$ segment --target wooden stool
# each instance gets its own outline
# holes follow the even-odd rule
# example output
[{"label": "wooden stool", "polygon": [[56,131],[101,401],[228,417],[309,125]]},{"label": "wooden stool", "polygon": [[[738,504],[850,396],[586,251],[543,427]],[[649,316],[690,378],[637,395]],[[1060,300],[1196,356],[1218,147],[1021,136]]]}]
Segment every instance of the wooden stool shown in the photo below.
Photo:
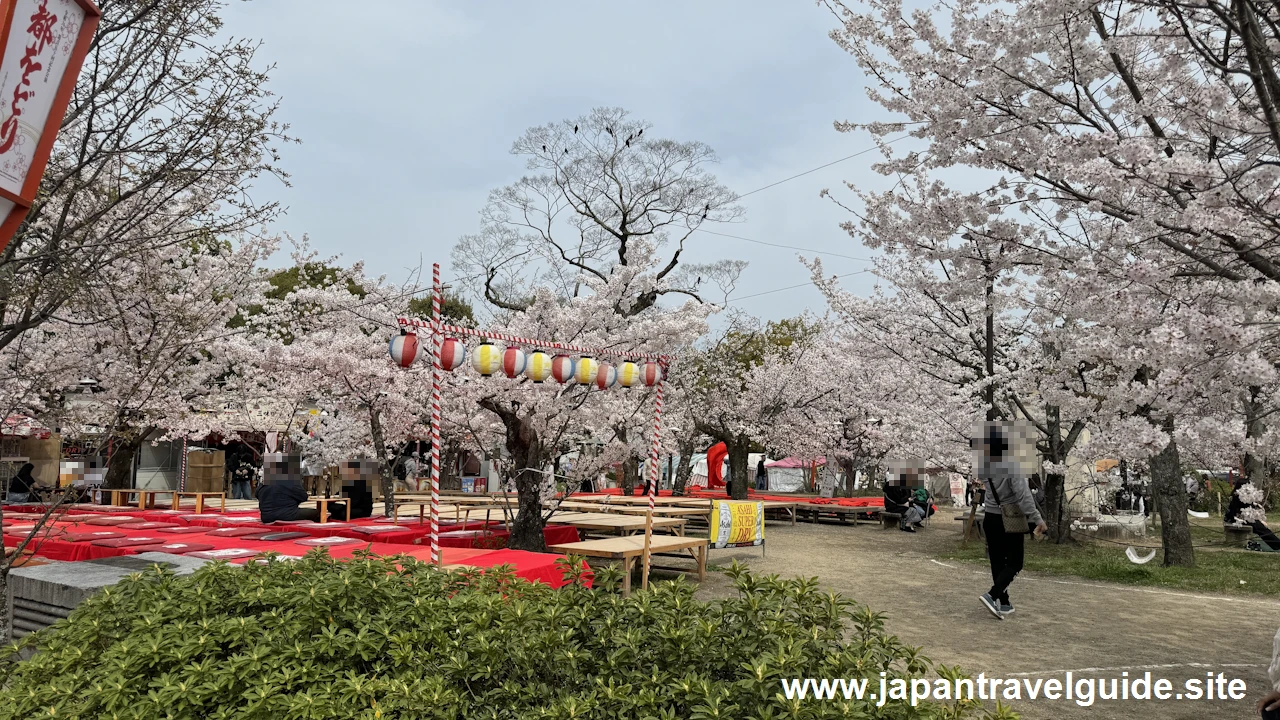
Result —
[{"label": "wooden stool", "polygon": [[883,528],[887,530],[896,528],[902,518],[902,514],[889,512],[881,512],[880,516]]}]

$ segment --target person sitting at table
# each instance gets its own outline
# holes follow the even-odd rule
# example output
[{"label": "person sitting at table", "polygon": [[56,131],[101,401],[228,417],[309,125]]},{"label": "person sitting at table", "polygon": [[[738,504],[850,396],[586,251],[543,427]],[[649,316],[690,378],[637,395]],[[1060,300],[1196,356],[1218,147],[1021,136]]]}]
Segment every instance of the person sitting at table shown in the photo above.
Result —
[{"label": "person sitting at table", "polygon": [[[318,521],[322,518],[319,509],[298,506],[309,499],[302,482],[299,458],[295,456],[285,456],[279,452],[264,457],[263,476],[256,493],[259,504],[260,519],[263,524],[279,521],[303,520]],[[346,507],[339,503],[329,503],[328,508],[329,518],[345,516]]]},{"label": "person sitting at table", "polygon": [[363,480],[358,480],[350,486],[344,486],[343,497],[348,498],[351,505],[351,519],[371,517],[373,513],[374,498],[373,493],[367,482]]},{"label": "person sitting at table", "polygon": [[341,495],[351,503],[351,519],[370,517],[373,512],[373,482],[380,480],[378,462],[367,459],[352,459],[341,462],[340,471],[342,486]]}]

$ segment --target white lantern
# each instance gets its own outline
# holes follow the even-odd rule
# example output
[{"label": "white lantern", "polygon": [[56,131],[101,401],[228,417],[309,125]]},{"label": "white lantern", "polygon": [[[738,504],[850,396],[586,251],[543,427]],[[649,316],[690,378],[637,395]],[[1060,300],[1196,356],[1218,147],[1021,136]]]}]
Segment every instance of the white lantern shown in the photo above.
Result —
[{"label": "white lantern", "polygon": [[583,356],[578,360],[574,375],[575,380],[580,384],[587,385],[595,382],[596,378],[596,374],[599,364],[595,359],[589,356]]},{"label": "white lantern", "polygon": [[392,337],[389,344],[389,353],[394,362],[400,367],[407,368],[419,359],[423,353],[423,348],[416,334],[403,334]]},{"label": "white lantern", "polygon": [[526,376],[535,383],[541,383],[551,376],[553,360],[548,354],[540,351],[535,351],[528,356],[527,365],[525,372]]},{"label": "white lantern", "polygon": [[483,376],[488,377],[498,372],[503,366],[503,356],[505,348],[490,342],[486,342],[475,349],[471,359],[472,367]]}]

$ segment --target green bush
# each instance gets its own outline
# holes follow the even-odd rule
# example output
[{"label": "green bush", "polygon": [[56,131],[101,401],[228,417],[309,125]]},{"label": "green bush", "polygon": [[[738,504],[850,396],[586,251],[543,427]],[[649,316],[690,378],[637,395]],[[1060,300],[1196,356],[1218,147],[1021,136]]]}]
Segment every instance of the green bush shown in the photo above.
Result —
[{"label": "green bush", "polygon": [[882,670],[898,678],[933,672],[951,678],[957,671],[937,666],[884,632],[881,616],[838,595],[820,592],[815,581],[756,577],[734,567],[738,597],[708,603],[695,600],[693,585],[668,581],[624,599],[616,594],[617,570],[598,571],[595,590],[583,586],[579,572],[564,564],[571,585],[559,590],[517,579],[506,568],[445,573],[410,558],[360,557],[337,563],[321,551],[294,562],[277,561],[240,568],[217,562],[181,579],[159,569],[137,574],[85,602],[68,619],[25,639],[15,649],[36,646],[36,655],[25,662],[0,662],[0,718],[237,718],[271,720],[351,718],[619,718],[963,718],[983,712],[976,702],[912,706],[896,701],[879,708],[867,701],[788,701],[781,696],[779,679],[797,677],[872,677],[875,688]]}]

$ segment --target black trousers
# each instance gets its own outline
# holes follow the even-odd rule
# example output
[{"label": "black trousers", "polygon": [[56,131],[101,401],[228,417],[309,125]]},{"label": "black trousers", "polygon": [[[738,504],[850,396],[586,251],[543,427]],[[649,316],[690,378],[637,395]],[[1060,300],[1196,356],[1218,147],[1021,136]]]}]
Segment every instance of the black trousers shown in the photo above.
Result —
[{"label": "black trousers", "polygon": [[1273,550],[1280,550],[1280,540],[1272,530],[1261,521],[1255,521],[1249,524],[1257,536]]},{"label": "black trousers", "polygon": [[989,591],[991,597],[1006,604],[1010,603],[1007,589],[1019,572],[1023,569],[1024,559],[1024,534],[1005,533],[1002,516],[998,513],[986,512],[983,521],[983,528],[986,540],[993,581],[993,585]]}]

